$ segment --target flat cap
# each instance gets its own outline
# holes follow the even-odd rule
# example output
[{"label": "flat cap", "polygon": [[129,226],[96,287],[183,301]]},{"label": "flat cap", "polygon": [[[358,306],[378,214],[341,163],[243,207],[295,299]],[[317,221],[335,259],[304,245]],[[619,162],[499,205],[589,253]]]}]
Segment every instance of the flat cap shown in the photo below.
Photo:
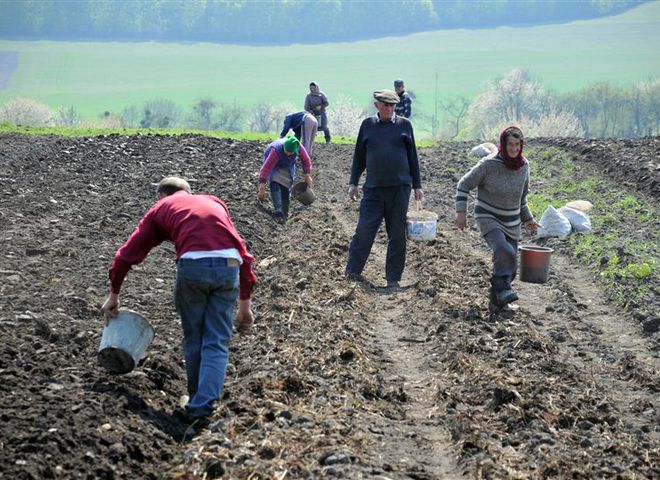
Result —
[{"label": "flat cap", "polygon": [[383,89],[381,90],[377,90],[373,92],[373,96],[375,100],[385,103],[394,104],[399,104],[400,99],[397,93],[391,90]]}]

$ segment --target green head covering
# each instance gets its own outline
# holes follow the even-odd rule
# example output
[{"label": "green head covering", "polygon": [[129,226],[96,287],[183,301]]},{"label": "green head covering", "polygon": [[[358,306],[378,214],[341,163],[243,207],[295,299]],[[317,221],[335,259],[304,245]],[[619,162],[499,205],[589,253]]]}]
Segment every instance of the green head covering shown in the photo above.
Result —
[{"label": "green head covering", "polygon": [[288,153],[293,153],[298,154],[300,150],[300,143],[296,137],[294,136],[287,136],[285,140],[284,141],[284,151]]}]

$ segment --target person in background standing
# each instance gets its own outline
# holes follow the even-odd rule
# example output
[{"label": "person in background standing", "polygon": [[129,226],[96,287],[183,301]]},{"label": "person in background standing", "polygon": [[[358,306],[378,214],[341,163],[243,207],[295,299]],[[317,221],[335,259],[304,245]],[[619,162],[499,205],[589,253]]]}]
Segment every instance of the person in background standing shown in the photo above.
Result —
[{"label": "person in background standing", "polygon": [[412,99],[410,95],[405,91],[405,86],[403,80],[399,79],[395,79],[394,84],[395,90],[399,98],[399,101],[395,109],[396,116],[401,116],[410,119],[412,112]]},{"label": "person in background standing", "polygon": [[325,140],[326,144],[331,142],[331,137],[327,118],[326,109],[329,104],[328,99],[324,92],[320,91],[317,83],[312,81],[309,85],[310,92],[306,97],[304,107],[305,111],[311,113],[316,117],[318,124],[318,130],[324,131]]},{"label": "person in background standing", "polygon": [[400,288],[399,284],[405,266],[406,248],[406,219],[412,185],[416,201],[421,201],[423,197],[419,165],[412,125],[408,119],[396,115],[394,111],[400,97],[392,90],[378,90],[373,93],[377,114],[367,118],[361,124],[355,148],[348,192],[349,197],[355,202],[359,198],[358,182],[361,175],[366,169],[367,175],[363,188],[364,195],[360,205],[358,224],[349,247],[349,254],[345,274],[349,280],[363,281],[362,273],[380,225],[384,218],[388,237],[386,269],[387,292],[397,292]]}]

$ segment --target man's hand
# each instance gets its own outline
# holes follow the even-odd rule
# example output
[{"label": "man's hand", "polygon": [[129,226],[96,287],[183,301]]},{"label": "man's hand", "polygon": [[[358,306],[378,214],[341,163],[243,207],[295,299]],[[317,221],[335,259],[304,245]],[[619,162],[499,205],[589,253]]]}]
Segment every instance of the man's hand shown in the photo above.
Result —
[{"label": "man's hand", "polygon": [[238,331],[242,333],[246,333],[250,330],[254,323],[254,316],[251,310],[251,299],[244,300],[239,300],[239,307],[236,315],[235,322],[236,327]]},{"label": "man's hand", "polygon": [[109,320],[117,315],[119,310],[119,303],[118,294],[110,293],[101,308],[101,310],[105,317],[107,323]]},{"label": "man's hand", "polygon": [[306,174],[304,178],[304,180],[308,187],[313,187],[313,180],[311,174]]},{"label": "man's hand", "polygon": [[414,194],[415,200],[420,202],[423,200],[424,196],[422,189],[421,188],[419,189],[414,189]]},{"label": "man's hand", "polygon": [[458,228],[462,230],[466,228],[467,224],[466,216],[466,212],[457,212],[456,214],[455,223]]},{"label": "man's hand", "polygon": [[265,198],[265,184],[261,183],[259,185],[257,196],[260,201],[263,201]]},{"label": "man's hand", "polygon": [[525,229],[534,235],[537,231],[541,226],[541,225],[537,223],[534,219],[532,219],[525,222],[524,221],[524,225]]},{"label": "man's hand", "polygon": [[348,195],[351,200],[356,202],[359,198],[359,194],[358,187],[355,185],[349,185],[348,191]]}]

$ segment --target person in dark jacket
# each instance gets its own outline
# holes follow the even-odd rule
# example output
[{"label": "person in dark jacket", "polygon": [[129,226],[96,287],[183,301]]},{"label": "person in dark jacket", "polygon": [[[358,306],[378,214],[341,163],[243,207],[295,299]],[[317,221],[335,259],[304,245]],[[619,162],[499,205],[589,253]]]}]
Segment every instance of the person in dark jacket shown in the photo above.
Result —
[{"label": "person in dark jacket", "polygon": [[399,101],[395,109],[396,115],[404,117],[410,119],[412,114],[412,99],[409,93],[405,90],[405,86],[403,80],[397,78],[394,82],[395,91],[399,97]]},{"label": "person in dark jacket", "polygon": [[232,222],[226,205],[214,195],[193,195],[187,181],[177,177],[167,177],[160,182],[157,191],[159,199],[142,218],[134,232],[116,253],[109,271],[110,292],[102,308],[108,322],[117,315],[119,307],[119,295],[122,284],[131,267],[142,262],[152,248],[167,240],[172,241],[176,249],[177,274],[174,292],[174,302],[181,319],[183,334],[183,348],[187,374],[189,399],[186,408],[187,417],[196,421],[208,418],[214,411],[223,389],[228,361],[229,345],[234,323],[234,308],[238,299],[238,311],[235,317],[237,329],[242,330],[250,329],[254,318],[251,309],[251,293],[256,280],[253,270],[253,257]]},{"label": "person in dark jacket", "polygon": [[303,145],[311,157],[314,140],[319,126],[316,117],[310,113],[304,111],[288,114],[285,118],[283,128],[280,134],[280,138],[284,138],[291,129],[293,131],[294,135]]},{"label": "person in dark jacket", "polygon": [[363,186],[364,195],[361,202],[357,227],[349,247],[349,254],[345,274],[349,279],[363,281],[362,273],[380,225],[385,220],[388,238],[386,265],[387,291],[393,292],[398,290],[405,265],[406,245],[406,216],[412,187],[416,201],[421,201],[423,197],[419,165],[412,125],[409,120],[393,113],[400,98],[392,90],[376,90],[373,95],[378,113],[365,119],[360,127],[354,153],[348,192],[350,198],[355,201],[359,198],[358,183],[361,175],[366,169],[366,180]]}]

